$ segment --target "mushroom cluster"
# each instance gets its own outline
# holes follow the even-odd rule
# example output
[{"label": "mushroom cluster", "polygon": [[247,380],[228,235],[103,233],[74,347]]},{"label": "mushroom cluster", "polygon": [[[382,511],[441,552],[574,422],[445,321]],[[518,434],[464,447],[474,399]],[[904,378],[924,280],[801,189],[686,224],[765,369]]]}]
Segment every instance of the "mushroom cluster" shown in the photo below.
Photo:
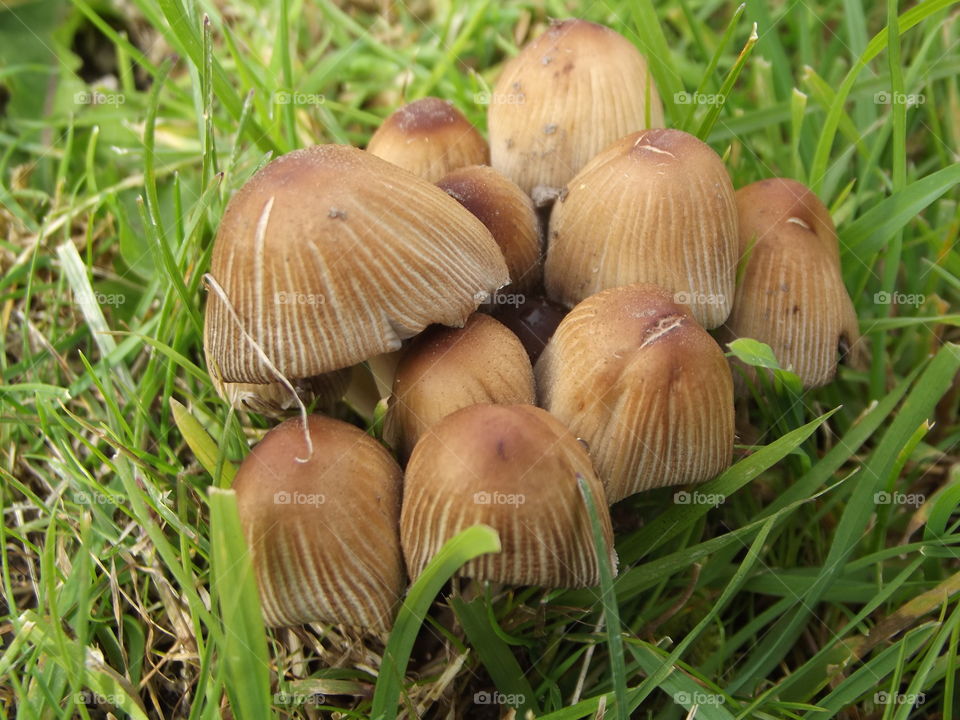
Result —
[{"label": "mushroom cluster", "polygon": [[684,131],[664,128],[662,107],[644,58],[630,42],[612,30],[580,19],[556,22],[505,65],[489,101],[489,143],[450,102],[426,97],[400,108],[385,120],[365,149],[318,144],[269,161],[232,197],[220,223],[208,275],[204,346],[213,387],[234,408],[282,418],[243,461],[234,486],[268,625],[326,622],[383,633],[408,585],[453,534],[480,522],[499,532],[503,551],[470,561],[459,573],[474,580],[562,588],[595,585],[604,564],[616,570],[616,555],[598,557],[580,482],[608,501],[599,517],[608,548],[614,546],[608,505],[652,488],[705,482],[731,465],[734,446],[734,372],[719,342],[747,336],[763,341],[811,388],[832,380],[840,357],[858,343],[856,316],[842,280],[836,232],[828,210],[811,191],[793,180],[768,178],[736,191],[722,159],[710,146]]}]

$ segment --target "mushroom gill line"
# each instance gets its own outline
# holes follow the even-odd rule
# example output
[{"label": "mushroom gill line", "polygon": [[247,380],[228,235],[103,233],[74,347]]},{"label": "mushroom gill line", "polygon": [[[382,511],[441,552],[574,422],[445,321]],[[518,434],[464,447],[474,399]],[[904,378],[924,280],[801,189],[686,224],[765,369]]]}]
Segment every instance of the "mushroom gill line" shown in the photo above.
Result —
[{"label": "mushroom gill line", "polygon": [[681,315],[671,315],[660,320],[656,326],[652,330],[648,332],[640,347],[642,349],[652,344],[668,333],[679,327],[683,324],[684,317]]}]

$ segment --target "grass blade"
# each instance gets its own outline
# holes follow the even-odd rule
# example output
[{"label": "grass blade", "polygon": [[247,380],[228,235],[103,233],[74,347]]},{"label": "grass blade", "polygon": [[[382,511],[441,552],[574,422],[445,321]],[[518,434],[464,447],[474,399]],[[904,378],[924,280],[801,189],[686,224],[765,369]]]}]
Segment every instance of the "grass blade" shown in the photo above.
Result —
[{"label": "grass blade", "polygon": [[625,664],[618,602],[614,589],[611,569],[606,560],[611,556],[611,550],[607,545],[604,537],[595,499],[583,476],[578,476],[577,482],[588,511],[600,577],[601,602],[603,609],[603,615],[607,630],[607,641],[617,717],[621,720],[628,720],[629,715],[628,711]]},{"label": "grass blade", "polygon": [[506,697],[512,697],[518,700],[516,707],[522,717],[529,709],[535,716],[541,714],[535,702],[535,693],[526,678],[523,670],[507,644],[502,640],[493,628],[487,613],[488,604],[485,597],[480,597],[468,602],[459,597],[453,597],[450,604],[454,610],[468,640],[493,680],[499,692]]},{"label": "grass blade", "polygon": [[427,566],[411,587],[399,611],[384,654],[372,702],[371,717],[375,720],[393,720],[396,716],[407,664],[420,627],[435,597],[443,586],[462,565],[479,555],[501,551],[500,540],[495,530],[485,525],[476,525],[460,533],[445,544]]},{"label": "grass blade", "polygon": [[235,493],[231,490],[209,488],[213,582],[210,593],[217,598],[220,610],[221,632],[220,660],[223,664],[221,668],[234,715],[240,720],[259,720],[272,717],[270,690],[270,663],[256,582],[250,555],[244,537],[237,508]]}]

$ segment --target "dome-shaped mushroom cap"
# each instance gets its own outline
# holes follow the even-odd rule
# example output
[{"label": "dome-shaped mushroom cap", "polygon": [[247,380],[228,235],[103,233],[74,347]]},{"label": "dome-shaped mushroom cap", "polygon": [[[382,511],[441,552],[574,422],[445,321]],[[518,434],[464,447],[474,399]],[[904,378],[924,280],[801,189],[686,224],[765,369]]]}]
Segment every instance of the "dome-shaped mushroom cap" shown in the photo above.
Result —
[{"label": "dome-shaped mushroom cap", "polygon": [[425,97],[403,106],[388,117],[370,139],[367,148],[368,152],[420,176],[430,182],[435,182],[452,170],[471,165],[488,163],[489,149],[486,141],[479,132],[450,102],[433,97]]},{"label": "dome-shaped mushroom cap", "polygon": [[209,292],[205,328],[208,363],[215,363],[224,381],[266,383],[278,380],[263,355],[287,378],[314,377],[399,348],[402,341],[434,323],[458,326],[491,294],[510,281],[502,254],[485,226],[439,188],[363,151],[339,145],[322,145],[296,151],[275,159],[255,175],[231,200],[217,232],[210,273],[229,301],[229,306],[217,291]]},{"label": "dome-shaped mushroom cap", "polygon": [[588,444],[598,473],[605,486],[610,504],[644,489],[709,480],[731,464],[734,433],[733,385],[730,369],[721,348],[695,320],[687,307],[674,302],[672,294],[657,286],[638,284],[603,291],[578,304],[561,322],[535,368],[540,403]]},{"label": "dome-shaped mushroom cap", "polygon": [[252,556],[265,621],[270,627],[316,622],[347,625],[381,633],[390,627],[395,606],[406,588],[398,531],[402,477],[400,467],[378,442],[351,424],[311,414],[307,423],[314,450],[306,463],[296,460],[308,456],[302,418],[290,419],[270,431],[242,462],[234,482],[240,517]]},{"label": "dome-shaped mushroom cap", "polygon": [[668,129],[654,129],[628,135],[601,152],[571,181],[553,209],[544,283],[549,297],[569,307],[603,289],[641,282],[658,284],[674,293],[677,300],[690,306],[698,322],[710,329],[719,325],[728,317],[734,296],[738,242],[736,206],[732,184],[722,160],[709,146],[686,132]]},{"label": "dome-shaped mushroom cap", "polygon": [[540,284],[542,277],[541,257],[542,251],[539,221],[530,198],[510,180],[489,166],[476,165],[451,171],[436,184],[465,207],[487,227],[503,252],[510,274],[511,281],[510,288],[520,292],[531,292]]},{"label": "dome-shaped mushroom cap", "polygon": [[[492,165],[537,199],[541,191],[559,190],[595,155],[619,137],[644,128],[663,126],[663,114],[661,102],[644,58],[632,43],[612,29],[580,19],[557,21],[505,65],[491,96],[488,114]],[[648,85],[650,123],[646,122]]]},{"label": "dome-shaped mushroom cap", "polygon": [[430,426],[456,410],[479,403],[504,404],[535,404],[535,394],[532,366],[521,342],[509,329],[488,315],[476,312],[462,328],[431,327],[413,339],[405,349],[397,368],[384,427],[384,439],[399,449],[402,456],[408,457],[417,441]]},{"label": "dome-shaped mushroom cap", "polygon": [[739,214],[741,251],[750,255],[736,294],[733,310],[722,333],[725,340],[743,337],[754,338],[770,345],[782,366],[794,370],[807,388],[822,386],[831,381],[835,375],[839,356],[851,354],[856,361],[860,352],[858,319],[842,278],[837,236],[829,211],[811,190],[799,182],[779,177],[755,182],[737,191],[736,198]]},{"label": "dome-shaped mushroom cap", "polygon": [[[470,526],[483,522],[499,532],[503,552],[479,557],[464,565],[459,574],[481,580],[558,588],[596,585],[599,581],[599,570],[588,513],[576,477],[582,475],[597,499],[604,492],[582,445],[560,422],[541,409],[532,406],[474,405],[447,416],[428,431],[414,449],[405,478],[401,525],[402,546],[412,577],[419,575],[444,542]],[[598,504],[607,545],[612,548],[612,530],[606,506]],[[615,571],[616,557],[604,558]]]}]

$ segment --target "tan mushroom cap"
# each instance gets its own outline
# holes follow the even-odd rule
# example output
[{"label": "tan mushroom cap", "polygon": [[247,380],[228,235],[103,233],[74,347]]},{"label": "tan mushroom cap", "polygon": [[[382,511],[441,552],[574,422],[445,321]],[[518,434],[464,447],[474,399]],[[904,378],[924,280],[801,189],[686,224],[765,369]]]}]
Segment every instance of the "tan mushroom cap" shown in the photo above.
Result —
[{"label": "tan mushroom cap", "polygon": [[460,167],[489,163],[489,149],[486,141],[478,131],[451,102],[432,97],[425,97],[403,106],[390,115],[372,136],[367,147],[368,152],[407,170],[431,182],[435,182],[451,171]]},{"label": "tan mushroom cap", "polygon": [[[492,166],[512,180],[540,204],[545,204],[595,155],[612,142],[628,133],[663,124],[662,104],[644,58],[633,44],[612,29],[583,20],[569,19],[555,22],[505,65],[491,95],[488,116]],[[646,120],[648,91],[650,123]]]},{"label": "tan mushroom cap", "polygon": [[535,371],[541,404],[587,443],[610,504],[646,489],[709,480],[731,464],[734,438],[734,411],[732,373],[721,349],[694,318],[688,307],[675,303],[670,292],[650,284],[636,284],[603,291],[580,303],[565,317],[536,365]]},{"label": "tan mushroom cap", "polygon": [[451,171],[436,184],[459,202],[487,227],[503,252],[509,271],[511,280],[510,289],[522,293],[531,293],[540,284],[542,277],[541,255],[542,249],[539,222],[531,200],[517,185],[489,166],[476,165]]},{"label": "tan mushroom cap", "polygon": [[724,334],[725,339],[750,337],[770,345],[782,366],[797,372],[806,388],[822,386],[835,377],[839,356],[858,356],[860,335],[856,313],[842,278],[837,234],[829,211],[811,190],[796,180],[773,178],[754,183],[739,190],[736,195],[739,214],[741,252],[750,254]]},{"label": "tan mushroom cap", "polygon": [[731,180],[720,157],[706,144],[686,132],[669,129],[654,129],[628,135],[601,152],[571,182],[553,209],[544,283],[549,297],[569,307],[604,289],[639,282],[655,283],[676,294],[676,299],[690,306],[698,322],[710,329],[723,323],[729,314],[735,290],[738,240],[736,205]]},{"label": "tan mushroom cap", "polygon": [[492,293],[510,281],[502,253],[483,224],[439,188],[361,150],[339,145],[321,145],[289,153],[267,164],[233,197],[222,219],[214,247],[210,273],[223,292],[212,289],[207,302],[205,334],[208,362],[225,382],[265,383],[278,381],[277,371],[290,379],[314,377],[399,348],[402,340],[435,323],[458,326]]},{"label": "tan mushroom cap", "polygon": [[[458,574],[480,580],[557,588],[590,586],[599,583],[599,567],[593,543],[588,512],[576,479],[581,475],[599,501],[604,492],[584,448],[560,422],[541,409],[525,405],[473,405],[448,416],[432,427],[416,446],[407,469],[401,518],[402,546],[412,577],[416,577],[447,540],[478,522],[491,526],[499,533],[503,552],[479,557],[466,564]],[[613,546],[612,530],[606,506],[598,502],[603,532],[609,547]],[[615,571],[616,559],[611,550],[611,557],[602,559]]]},{"label": "tan mushroom cap", "polygon": [[212,367],[210,377],[217,394],[236,409],[250,411],[273,417],[285,417],[299,410],[300,406],[297,399],[305,405],[315,404],[320,408],[327,409],[332,407],[345,393],[349,384],[351,373],[349,369],[339,370],[310,378],[298,379],[290,382],[296,393],[296,397],[291,393],[289,388],[280,382],[259,384],[253,383],[224,383]]},{"label": "tan mushroom cap", "polygon": [[[252,556],[265,622],[272,627],[315,622],[345,625],[380,633],[390,628],[395,608],[405,590],[405,576],[398,535],[402,476],[399,466],[378,442],[353,425],[313,414],[306,420],[314,451],[309,454],[301,418],[290,419],[271,430],[243,461],[234,482],[240,517]],[[309,456],[307,463],[296,460]]]},{"label": "tan mushroom cap", "polygon": [[402,457],[408,457],[419,439],[431,425],[459,409],[478,403],[505,404],[535,404],[533,371],[527,354],[520,340],[502,324],[488,315],[475,313],[462,329],[433,326],[414,338],[404,351],[395,376],[384,428],[384,439],[397,448]]}]

